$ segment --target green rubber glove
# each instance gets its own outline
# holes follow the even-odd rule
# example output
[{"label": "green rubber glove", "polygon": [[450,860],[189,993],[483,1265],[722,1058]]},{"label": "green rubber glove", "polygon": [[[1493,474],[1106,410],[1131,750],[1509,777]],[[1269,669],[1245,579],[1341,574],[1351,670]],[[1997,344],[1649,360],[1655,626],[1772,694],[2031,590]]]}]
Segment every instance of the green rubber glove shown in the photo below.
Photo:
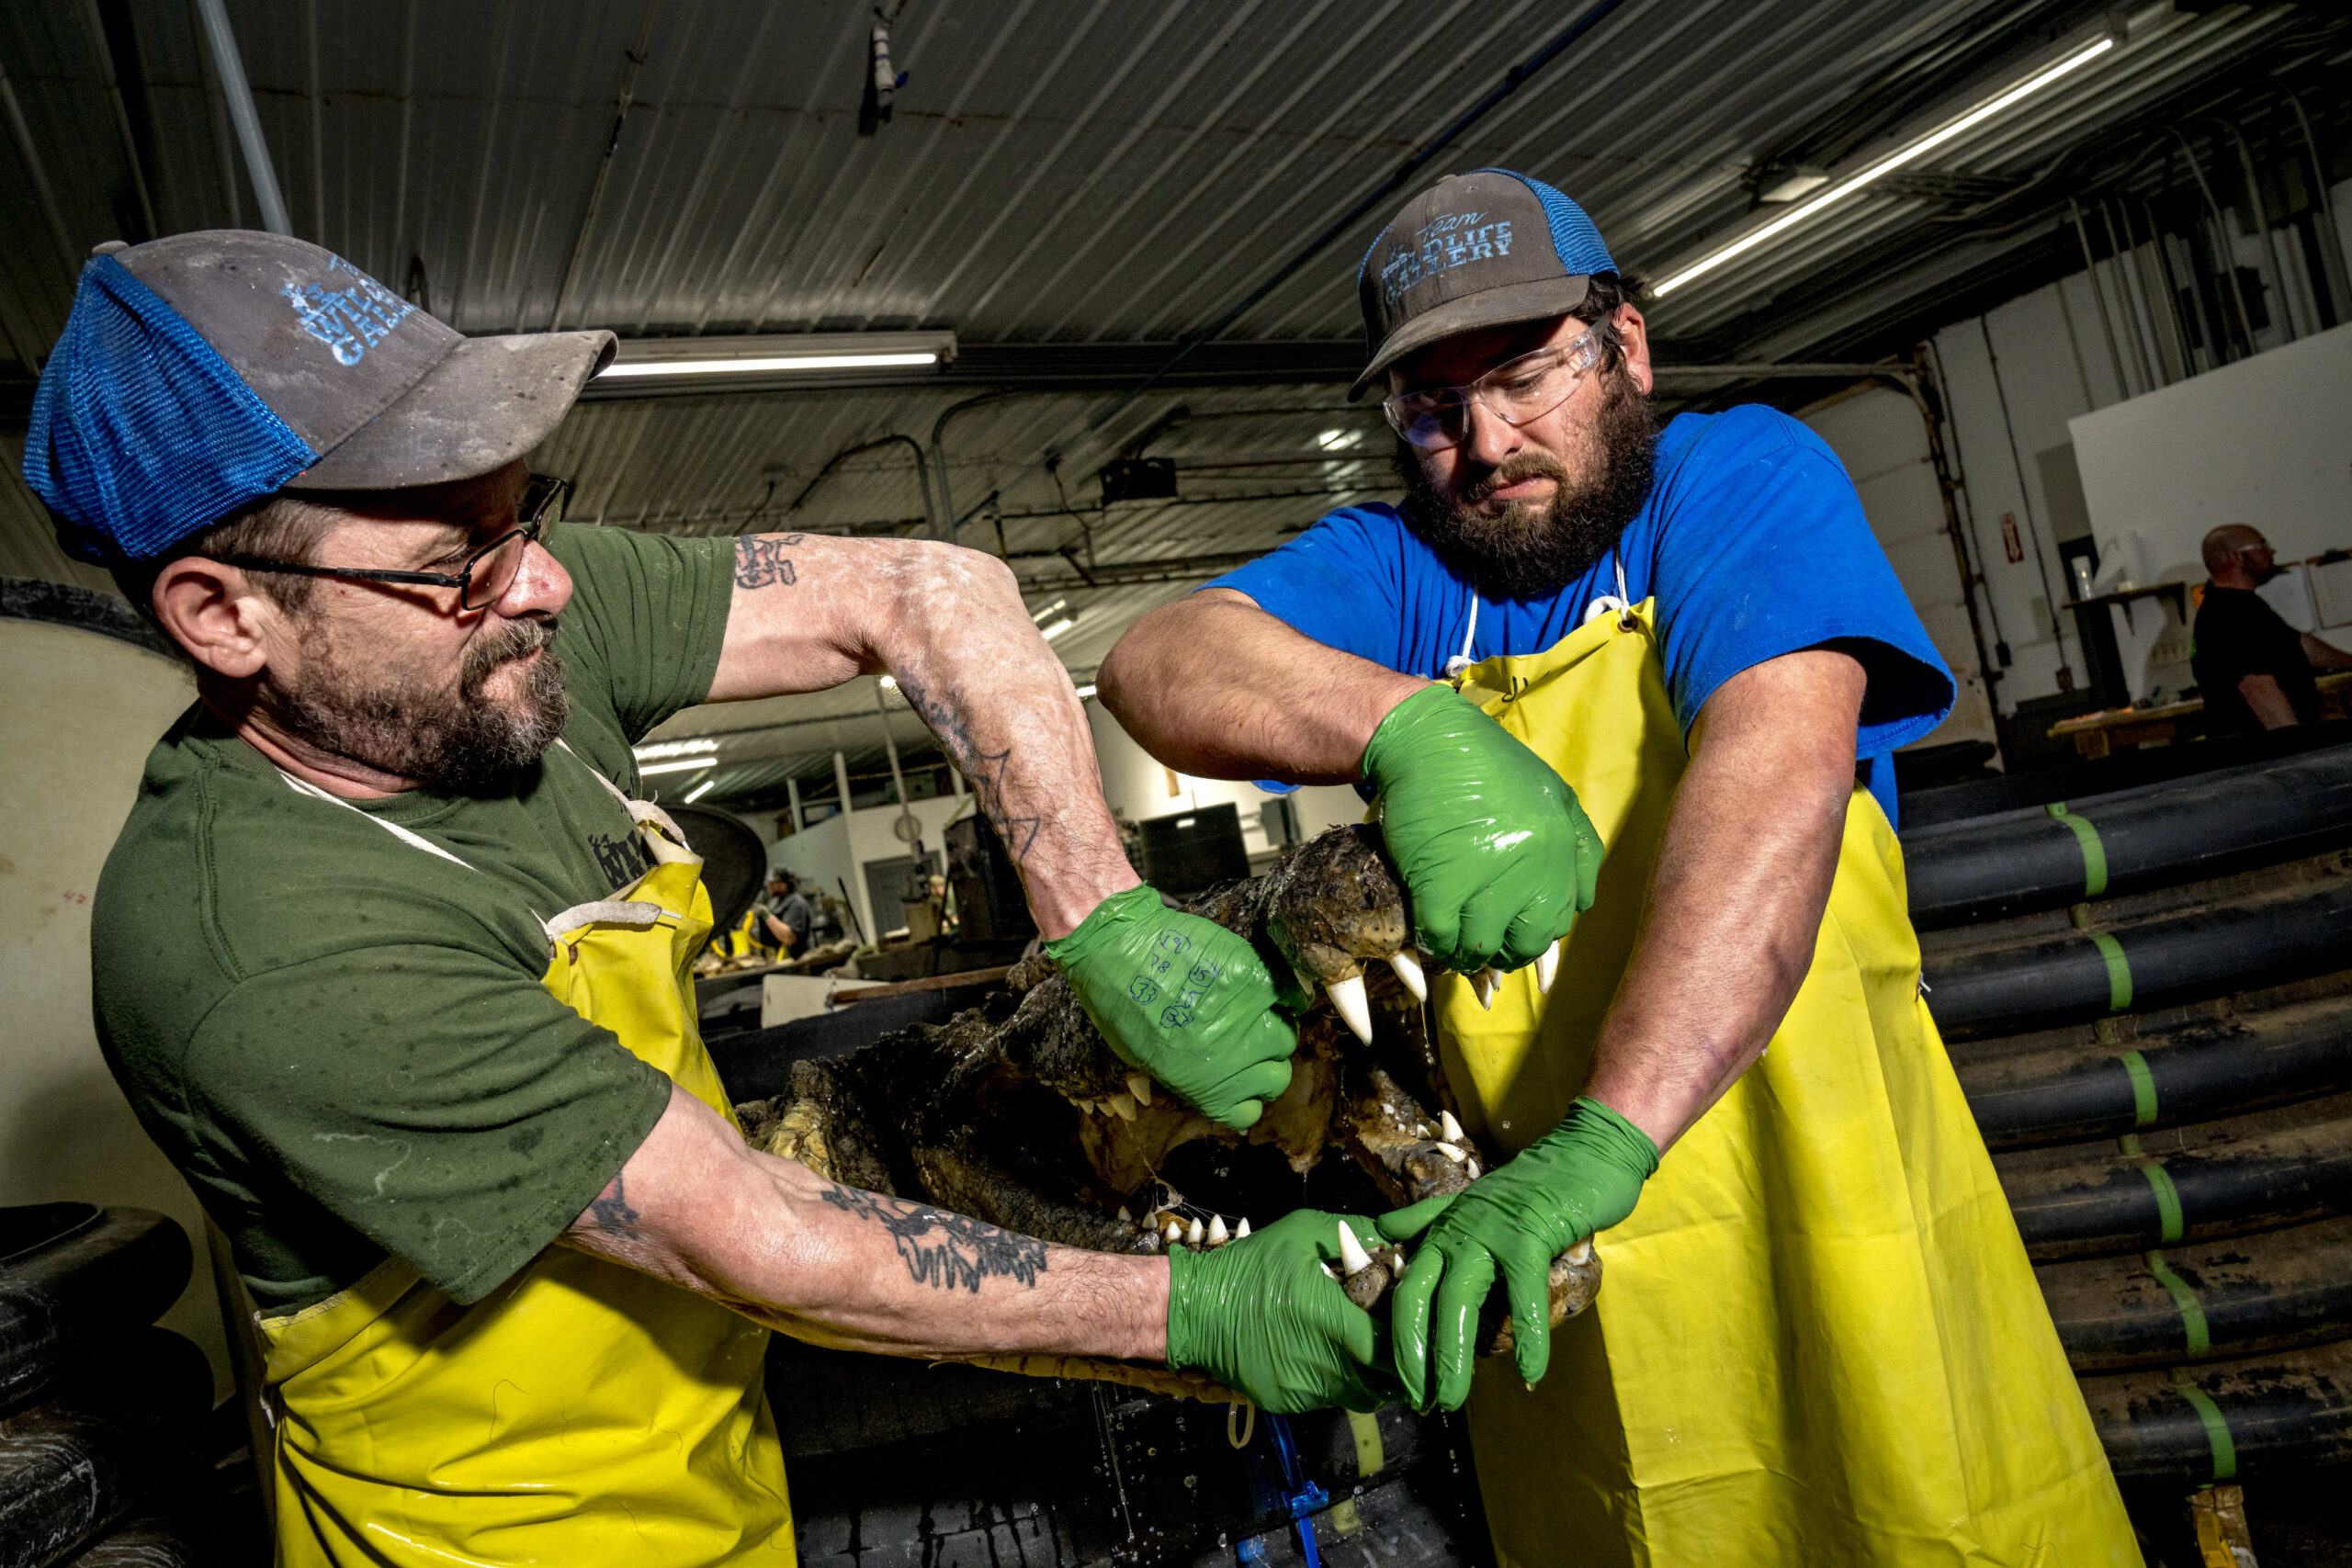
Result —
[{"label": "green rubber glove", "polygon": [[1351,1303],[1322,1265],[1339,1260],[1337,1223],[1347,1222],[1360,1241],[1370,1242],[1375,1228],[1370,1219],[1301,1209],[1238,1241],[1204,1252],[1171,1248],[1167,1338],[1170,1367],[1202,1370],[1273,1415],[1340,1406],[1366,1413],[1397,1398],[1398,1390],[1389,1371],[1384,1325]]},{"label": "green rubber glove", "polygon": [[[1634,1210],[1643,1183],[1657,1168],[1659,1152],[1642,1131],[1600,1101],[1580,1096],[1551,1134],[1450,1200],[1433,1200],[1381,1218],[1381,1230],[1395,1240],[1425,1224],[1429,1228],[1394,1291],[1391,1318],[1397,1373],[1416,1407],[1458,1409],[1470,1393],[1478,1314],[1499,1271],[1510,1303],[1518,1371],[1531,1385],[1545,1375],[1549,1352],[1549,1269],[1552,1259],[1575,1243],[1623,1220]],[[1433,1224],[1428,1222],[1430,1208],[1446,1205]]]},{"label": "green rubber glove", "polygon": [[1206,919],[1166,907],[1148,885],[1106,897],[1070,934],[1044,944],[1072,986],[1081,1005],[1115,1054],[1230,1129],[1247,1129],[1289,1085],[1296,1036],[1294,1025],[1276,1010],[1278,1003],[1297,1001],[1295,982],[1281,987],[1249,941]]},{"label": "green rubber glove", "polygon": [[1464,696],[1444,684],[1434,684],[1396,705],[1376,727],[1363,758],[1363,776],[1374,787],[1386,848],[1406,879],[1418,947],[1449,967],[1467,975],[1490,964],[1507,970],[1527,965],[1567,933],[1576,917],[1592,903],[1603,846],[1571,790],[1554,769]]}]

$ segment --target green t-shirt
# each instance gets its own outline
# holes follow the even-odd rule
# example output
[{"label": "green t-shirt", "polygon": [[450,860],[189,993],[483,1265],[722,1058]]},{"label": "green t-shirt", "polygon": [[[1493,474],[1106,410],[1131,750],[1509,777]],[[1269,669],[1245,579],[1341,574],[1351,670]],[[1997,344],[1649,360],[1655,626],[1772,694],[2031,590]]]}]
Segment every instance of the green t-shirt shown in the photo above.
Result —
[{"label": "green t-shirt", "polygon": [[[92,918],[95,998],[102,1046],[136,1111],[232,1242],[244,1281],[266,1311],[291,1310],[334,1293],[393,1254],[463,1303],[477,1301],[522,1268],[585,1208],[648,1134],[666,1105],[670,1081],[542,987],[550,953],[541,919],[627,886],[650,865],[625,811],[590,768],[642,798],[630,745],[664,718],[707,695],[718,666],[731,592],[731,540],[684,540],[576,525],[551,531],[547,543],[576,583],[555,642],[571,705],[565,740],[494,798],[413,793],[353,810],[297,792],[273,766],[200,707],[189,710],[149,755],[138,800],[105,866]],[[380,821],[396,822],[466,862],[462,866],[397,839]]]}]

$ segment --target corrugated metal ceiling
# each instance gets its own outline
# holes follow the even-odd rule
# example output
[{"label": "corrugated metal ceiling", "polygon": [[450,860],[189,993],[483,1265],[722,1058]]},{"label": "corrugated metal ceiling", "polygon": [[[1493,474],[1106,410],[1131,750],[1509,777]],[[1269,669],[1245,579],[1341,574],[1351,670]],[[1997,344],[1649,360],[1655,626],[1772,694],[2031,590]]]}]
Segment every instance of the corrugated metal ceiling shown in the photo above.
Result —
[{"label": "corrugated metal ceiling", "polygon": [[[1170,344],[1216,321],[1588,9],[1531,0],[901,0],[893,52],[910,77],[878,135],[856,133],[870,5],[844,0],[229,0],[294,225],[474,333],[560,325],[603,325],[628,335],[944,326],[970,345]],[[2003,79],[2106,13],[2080,0],[1602,0],[1605,17],[1416,175],[1503,163],[1550,178],[1587,205],[1624,265],[1652,271],[1749,219],[1755,169],[1766,162],[1834,164]],[[1263,549],[1345,498],[1389,491],[1385,434],[1327,385],[1079,391],[1018,392],[957,412],[940,441],[965,542],[1007,551],[1080,616],[1057,649],[1089,671],[1132,617],[1185,583],[1085,584],[1103,566]],[[1857,199],[1797,237],[1660,302],[1652,318],[1668,351],[1687,357],[1820,357],[1877,351],[1953,279],[1996,275],[2051,237],[2040,205],[1952,222],[1985,195],[2068,176],[2060,161],[2278,73],[2342,65],[2346,26],[2336,7],[2140,5],[2112,58],[1937,152],[1916,179]],[[10,150],[0,153],[0,351],[29,368],[62,323],[74,261],[99,239],[256,221],[219,94],[185,0],[19,0],[0,11]],[[831,457],[864,439],[931,432],[972,387],[669,397],[582,404],[541,459],[579,481],[578,516],[692,534],[783,525],[848,531],[915,525],[926,508],[903,445],[848,458],[796,513],[785,509]],[[1354,265],[1392,197],[1246,312],[1226,336],[1272,343],[1355,336]],[[759,706],[768,717],[836,722],[776,730],[725,795],[785,768],[822,771],[842,737],[876,739],[869,686]],[[1097,468],[1148,433],[1148,453],[1177,459],[1183,502],[1098,505]],[[742,728],[737,713],[688,716],[681,727]]]}]

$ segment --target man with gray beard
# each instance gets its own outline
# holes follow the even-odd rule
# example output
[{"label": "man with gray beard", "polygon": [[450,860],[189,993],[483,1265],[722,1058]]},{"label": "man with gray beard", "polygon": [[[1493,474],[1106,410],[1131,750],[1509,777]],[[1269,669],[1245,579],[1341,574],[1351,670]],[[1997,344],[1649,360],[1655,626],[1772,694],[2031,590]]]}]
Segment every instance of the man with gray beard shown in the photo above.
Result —
[{"label": "man with gray beard", "polygon": [[1035,921],[1089,1014],[1130,1065],[1230,1127],[1248,1127],[1287,1086],[1296,1037],[1250,942],[1167,905],[1130,870],[1102,793],[1082,706],[1001,562],[942,543],[775,534],[693,540],[564,523],[565,487],[525,465],[615,349],[606,332],[465,339],[335,255],[280,235],[212,231],[99,249],[38,389],[24,467],[74,553],[104,565],[195,668],[199,700],[155,747],[93,908],[94,997],[103,1047],[132,1105],[230,1241],[266,1353],[279,1564],[791,1562],[794,1545],[779,1437],[761,1371],[771,1328],[845,1348],[936,1359],[1030,1353],[1143,1359],[1203,1370],[1274,1410],[1378,1402],[1375,1326],[1327,1272],[1338,1224],[1307,1211],[1215,1252],[1121,1257],[1062,1247],[833,1181],[745,1145],[698,1030],[690,967],[713,919],[698,861],[639,775],[632,745],[684,706],[818,690],[887,671],[943,742],[1021,869]]},{"label": "man with gray beard", "polygon": [[[1354,391],[1382,385],[1405,501],[1335,511],[1279,550],[1138,621],[1101,668],[1102,697],[1134,736],[1169,765],[1199,775],[1358,785],[1407,884],[1417,943],[1455,975],[1432,990],[1461,1122],[1510,1156],[1459,1194],[1381,1220],[1393,1236],[1429,1226],[1394,1295],[1396,1371],[1416,1402],[1466,1409],[1498,1557],[1508,1565],[2135,1563],[2132,1534],[1981,1141],[1920,994],[1918,946],[1906,919],[1889,753],[1941,721],[1953,686],[1874,540],[1836,457],[1802,423],[1752,405],[1653,426],[1647,323],[1589,218],[1548,184],[1490,168],[1443,180],[1406,205],[1372,245],[1358,277],[1371,360]],[[1592,1310],[1547,1333],[1549,1261],[1595,1232],[1608,1271]],[[1476,1365],[1470,1341],[1490,1289],[1510,1305],[1516,1362]]]}]

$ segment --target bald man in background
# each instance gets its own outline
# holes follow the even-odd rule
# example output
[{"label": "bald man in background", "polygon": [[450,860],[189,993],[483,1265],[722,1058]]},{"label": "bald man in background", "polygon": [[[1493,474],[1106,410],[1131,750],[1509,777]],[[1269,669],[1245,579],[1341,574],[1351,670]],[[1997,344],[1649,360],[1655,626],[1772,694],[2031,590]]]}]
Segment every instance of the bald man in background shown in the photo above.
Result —
[{"label": "bald man in background", "polygon": [[2210,578],[2194,624],[2191,663],[2206,708],[2209,735],[2243,733],[2315,722],[2321,713],[2315,671],[2352,669],[2352,655],[2290,626],[2255,591],[2281,571],[2267,539],[2251,525],[2233,524],[2215,527],[2202,540],[2201,556]]}]

